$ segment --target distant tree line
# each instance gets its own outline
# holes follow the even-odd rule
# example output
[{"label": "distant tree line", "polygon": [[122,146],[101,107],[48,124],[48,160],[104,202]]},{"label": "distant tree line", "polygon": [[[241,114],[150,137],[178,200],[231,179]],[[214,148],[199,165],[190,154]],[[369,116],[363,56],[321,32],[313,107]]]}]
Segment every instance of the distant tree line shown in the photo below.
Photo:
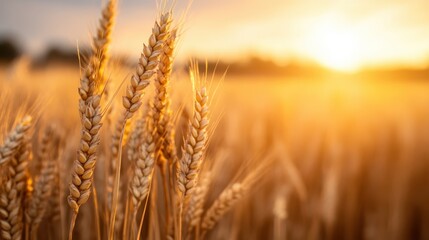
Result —
[{"label": "distant tree line", "polygon": [[[246,60],[238,62],[233,62],[217,61],[201,59],[198,60],[200,70],[210,74],[214,72],[218,74],[222,74],[226,72],[228,75],[255,76],[265,77],[272,76],[320,76],[326,74],[331,74],[333,72],[313,62],[290,61],[288,64],[280,65],[271,60],[263,59],[253,56],[249,56]],[[50,64],[68,64],[77,66],[79,62],[79,57],[76,49],[56,46],[50,46],[42,56],[32,60],[32,67],[41,67]],[[358,73],[359,77],[369,78],[385,76],[399,78],[410,77],[427,79],[429,72],[429,67],[425,69],[411,69],[395,67],[391,69],[373,68],[375,69],[363,69]],[[16,40],[11,38],[0,39],[0,65],[9,64],[22,55],[23,53]],[[122,56],[114,56],[115,63],[131,67],[135,65],[133,59]],[[80,47],[81,60],[86,62],[86,57],[91,49],[89,47]],[[175,65],[177,67],[187,71],[189,66],[185,63]]]},{"label": "distant tree line", "polygon": [[21,55],[21,52],[18,46],[12,40],[8,39],[1,39],[0,42],[0,62],[5,63],[9,63]]},{"label": "distant tree line", "polygon": [[[45,65],[45,64],[54,63],[78,64],[78,57],[77,50],[72,49],[68,49],[57,46],[51,46],[42,56],[36,59],[33,59],[36,66]],[[23,54],[23,52],[15,40],[10,38],[0,39],[0,63],[9,64],[19,57]],[[88,48],[82,49],[82,53],[88,52]]]}]

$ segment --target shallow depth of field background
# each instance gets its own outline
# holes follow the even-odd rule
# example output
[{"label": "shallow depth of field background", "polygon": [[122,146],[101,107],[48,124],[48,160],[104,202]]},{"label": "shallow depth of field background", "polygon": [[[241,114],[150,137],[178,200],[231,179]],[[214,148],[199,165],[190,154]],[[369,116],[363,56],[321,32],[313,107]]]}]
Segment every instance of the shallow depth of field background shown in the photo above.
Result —
[{"label": "shallow depth of field background", "polygon": [[[208,153],[213,159],[222,158],[225,183],[229,181],[242,163],[268,153],[274,146],[281,151],[270,171],[256,189],[221,222],[210,238],[219,239],[429,239],[429,29],[428,2],[424,1],[340,1],[285,1],[281,0],[219,1],[194,1],[183,23],[183,36],[180,41],[172,91],[176,107],[181,104],[181,85],[189,84],[186,71],[187,60],[193,57],[201,60],[203,72],[207,60],[209,76],[215,71],[212,89],[216,96],[212,110],[215,122],[219,122],[213,134]],[[0,2],[0,99],[11,98],[18,104],[34,97],[45,103],[40,109],[44,117],[50,117],[72,130],[71,119],[78,119],[77,90],[79,75],[76,47],[86,50],[97,19],[101,1],[80,1],[64,3],[45,0],[37,1]],[[117,86],[127,78],[147,36],[156,13],[155,1],[124,1],[120,2],[118,22],[113,39],[113,59],[108,69],[111,81]],[[178,1],[178,18],[189,3]],[[70,141],[78,143],[78,129],[76,134],[69,134]]]}]

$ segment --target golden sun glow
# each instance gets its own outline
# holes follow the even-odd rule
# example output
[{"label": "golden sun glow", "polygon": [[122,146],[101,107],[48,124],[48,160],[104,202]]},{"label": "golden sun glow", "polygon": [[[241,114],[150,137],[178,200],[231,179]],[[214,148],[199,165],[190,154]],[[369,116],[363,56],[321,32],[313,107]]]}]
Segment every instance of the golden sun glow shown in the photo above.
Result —
[{"label": "golden sun glow", "polygon": [[327,67],[341,71],[356,71],[360,66],[360,58],[359,56],[362,50],[359,45],[359,35],[354,33],[351,29],[343,29],[333,24],[321,23],[323,24],[318,25],[312,35],[313,46],[311,55],[319,62]]},{"label": "golden sun glow", "polygon": [[320,53],[315,57],[328,67],[340,70],[350,71],[355,70],[358,66],[357,51],[357,47],[352,36],[343,34],[335,33],[326,33],[320,40]]}]

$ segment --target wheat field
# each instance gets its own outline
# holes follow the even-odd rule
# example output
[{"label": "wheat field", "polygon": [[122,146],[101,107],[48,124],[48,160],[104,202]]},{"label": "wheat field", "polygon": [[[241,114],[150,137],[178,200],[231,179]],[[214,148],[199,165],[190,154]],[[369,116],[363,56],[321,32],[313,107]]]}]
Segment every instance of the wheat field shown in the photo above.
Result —
[{"label": "wheat field", "polygon": [[325,75],[318,78],[257,76],[224,73],[222,68],[211,75],[194,60],[184,67],[175,64],[176,50],[182,31],[180,20],[172,9],[161,10],[147,39],[142,39],[144,45],[132,68],[121,64],[109,52],[116,14],[116,0],[109,0],[102,10],[97,30],[91,40],[92,50],[80,55],[79,67],[54,63],[46,67],[31,67],[25,58],[0,69],[0,239],[276,239],[429,239],[429,190],[429,83],[419,80],[364,79],[347,75]]}]

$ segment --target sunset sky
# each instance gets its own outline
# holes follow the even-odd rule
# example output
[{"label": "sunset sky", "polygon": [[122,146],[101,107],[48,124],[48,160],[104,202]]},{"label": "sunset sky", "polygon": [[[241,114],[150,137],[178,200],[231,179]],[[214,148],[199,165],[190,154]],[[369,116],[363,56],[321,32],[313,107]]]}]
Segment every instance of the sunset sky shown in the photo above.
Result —
[{"label": "sunset sky", "polygon": [[[251,55],[263,56],[268,59],[274,59],[280,63],[293,59],[304,59],[318,62],[328,67],[341,70],[353,70],[363,67],[372,66],[403,65],[415,67],[423,67],[429,64],[429,0],[423,0],[328,0],[194,0],[184,23],[179,55],[182,58],[197,56],[208,59],[231,60],[243,59]],[[28,52],[34,55],[42,53],[48,45],[53,44],[75,47],[77,42],[83,45],[90,40],[90,33],[94,32],[103,0],[38,0],[26,0],[14,1],[0,0],[0,37],[12,34]],[[120,0],[118,19],[114,34],[113,51],[136,57],[141,50],[143,41],[147,40],[152,23],[157,13],[155,0]],[[188,1],[177,0],[177,17],[187,7]]]}]

